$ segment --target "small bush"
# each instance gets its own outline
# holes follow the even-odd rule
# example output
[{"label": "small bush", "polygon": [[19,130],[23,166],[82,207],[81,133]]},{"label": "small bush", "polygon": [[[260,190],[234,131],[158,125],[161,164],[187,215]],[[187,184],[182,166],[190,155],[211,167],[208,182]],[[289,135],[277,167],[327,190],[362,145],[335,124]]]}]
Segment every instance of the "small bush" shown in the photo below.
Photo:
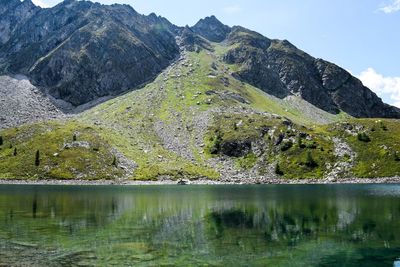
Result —
[{"label": "small bush", "polygon": [[317,147],[317,143],[314,141],[307,141],[305,145],[307,147],[305,148],[312,149],[316,149]]},{"label": "small bush", "polygon": [[223,139],[222,140],[222,136],[220,132],[217,132],[217,134],[215,138],[214,139],[213,143],[209,149],[209,153],[212,154],[218,154],[221,148],[221,144]]},{"label": "small bush", "polygon": [[13,152],[13,156],[17,156],[17,148],[15,147]]},{"label": "small bush", "polygon": [[310,168],[314,168],[318,166],[318,163],[314,160],[310,151],[308,151],[305,163],[306,166]]},{"label": "small bush", "polygon": [[357,137],[359,141],[366,142],[370,142],[371,140],[369,136],[364,132],[360,133],[358,133]]},{"label": "small bush", "polygon": [[277,163],[275,167],[275,174],[279,175],[280,176],[284,175],[284,174],[280,167],[279,163]]},{"label": "small bush", "polygon": [[36,151],[35,160],[35,166],[39,166],[40,164],[40,154],[39,150]]},{"label": "small bush", "polygon": [[303,145],[302,138],[299,136],[297,140],[297,144],[299,148],[303,148],[302,149],[306,147],[306,146],[304,143]]},{"label": "small bush", "polygon": [[388,131],[388,129],[386,125],[382,122],[380,122],[380,128],[384,131]]},{"label": "small bush", "polygon": [[284,141],[281,147],[281,151],[283,152],[288,150],[293,146],[293,142],[291,141],[286,141],[285,143]]},{"label": "small bush", "polygon": [[398,151],[396,151],[394,155],[395,162],[396,161],[398,161],[399,163],[400,159],[400,152]]},{"label": "small bush", "polygon": [[117,159],[115,155],[113,157],[112,166],[118,167],[117,166]]},{"label": "small bush", "polygon": [[257,157],[254,153],[250,153],[242,157],[237,160],[238,166],[242,169],[248,170],[254,167],[257,161]]}]

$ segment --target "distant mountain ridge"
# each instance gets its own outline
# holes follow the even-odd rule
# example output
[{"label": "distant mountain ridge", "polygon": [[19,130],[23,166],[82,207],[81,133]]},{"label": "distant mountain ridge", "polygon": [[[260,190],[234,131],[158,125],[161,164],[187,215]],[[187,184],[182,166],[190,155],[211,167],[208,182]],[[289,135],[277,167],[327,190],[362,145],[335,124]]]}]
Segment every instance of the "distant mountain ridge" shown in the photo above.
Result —
[{"label": "distant mountain ridge", "polygon": [[316,59],[297,48],[286,40],[271,40],[257,33],[239,26],[230,27],[222,23],[214,16],[203,18],[192,27],[179,27],[172,24],[168,20],[153,13],[147,16],[141,15],[128,5],[103,5],[86,1],[67,0],[51,8],[45,9],[36,6],[29,0],[0,0],[0,74],[22,74],[28,76],[31,82],[53,97],[78,106],[105,96],[116,95],[138,87],[154,78],[177,58],[180,52],[176,39],[180,38],[183,45],[190,49],[210,49],[210,42],[224,43],[229,49],[222,57],[227,64],[236,64],[242,66],[232,74],[238,79],[257,87],[270,94],[282,98],[292,95],[297,95],[314,105],[333,114],[343,111],[355,117],[373,117],[400,118],[400,109],[387,105],[356,78],[342,68],[321,59]]}]

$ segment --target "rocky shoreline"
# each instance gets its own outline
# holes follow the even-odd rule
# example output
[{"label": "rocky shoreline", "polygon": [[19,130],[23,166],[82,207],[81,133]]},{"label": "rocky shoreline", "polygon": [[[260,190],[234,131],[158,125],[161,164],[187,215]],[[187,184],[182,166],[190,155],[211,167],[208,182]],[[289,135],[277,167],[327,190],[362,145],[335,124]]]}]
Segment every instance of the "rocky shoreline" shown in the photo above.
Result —
[{"label": "rocky shoreline", "polygon": [[280,179],[272,179],[264,181],[261,183],[251,179],[247,181],[237,182],[210,180],[201,179],[197,180],[170,180],[148,181],[124,181],[102,180],[57,180],[20,180],[0,179],[0,185],[75,185],[110,185],[133,186],[162,185],[176,185],[180,184],[187,185],[267,185],[265,184],[274,185],[301,185],[340,184],[400,184],[400,176],[394,177],[368,178],[350,178],[331,180],[333,179],[298,179],[294,180]]}]

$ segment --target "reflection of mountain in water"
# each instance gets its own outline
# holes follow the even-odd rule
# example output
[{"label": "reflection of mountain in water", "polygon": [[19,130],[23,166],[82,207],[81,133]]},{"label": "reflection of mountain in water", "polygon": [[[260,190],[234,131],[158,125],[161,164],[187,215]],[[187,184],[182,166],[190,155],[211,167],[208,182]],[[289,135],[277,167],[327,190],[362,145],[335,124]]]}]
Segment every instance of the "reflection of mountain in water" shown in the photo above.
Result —
[{"label": "reflection of mountain in water", "polygon": [[29,245],[25,249],[27,255],[33,251],[44,261],[72,254],[78,257],[90,257],[90,261],[98,265],[107,263],[111,254],[114,264],[124,265],[144,261],[154,264],[181,262],[185,265],[218,264],[238,265],[253,261],[260,264],[285,265],[296,259],[300,265],[314,264],[331,265],[337,260],[360,266],[367,262],[392,264],[399,252],[400,203],[398,198],[377,194],[371,195],[360,186],[356,188],[343,186],[333,187],[283,187],[162,187],[123,188],[119,187],[97,188],[72,187],[68,188],[38,187],[0,187],[0,245],[3,253],[14,254],[14,246]]}]

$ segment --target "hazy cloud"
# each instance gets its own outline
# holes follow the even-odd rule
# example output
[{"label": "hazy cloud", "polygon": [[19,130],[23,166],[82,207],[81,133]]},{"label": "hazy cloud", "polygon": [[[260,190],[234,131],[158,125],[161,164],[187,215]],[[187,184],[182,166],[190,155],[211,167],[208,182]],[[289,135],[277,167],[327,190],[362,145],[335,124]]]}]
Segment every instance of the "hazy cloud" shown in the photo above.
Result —
[{"label": "hazy cloud", "polygon": [[380,8],[379,10],[387,14],[392,13],[399,11],[400,11],[400,0],[392,0],[391,3],[388,4]]},{"label": "hazy cloud", "polygon": [[378,73],[372,68],[368,68],[368,69],[362,72],[358,77],[363,83],[366,86],[375,92],[379,96],[389,102],[389,104],[396,105],[394,106],[400,107],[400,77],[386,77]]},{"label": "hazy cloud", "polygon": [[223,8],[223,11],[228,14],[234,14],[238,13],[243,9],[238,5],[230,5],[232,6],[227,6]]}]

